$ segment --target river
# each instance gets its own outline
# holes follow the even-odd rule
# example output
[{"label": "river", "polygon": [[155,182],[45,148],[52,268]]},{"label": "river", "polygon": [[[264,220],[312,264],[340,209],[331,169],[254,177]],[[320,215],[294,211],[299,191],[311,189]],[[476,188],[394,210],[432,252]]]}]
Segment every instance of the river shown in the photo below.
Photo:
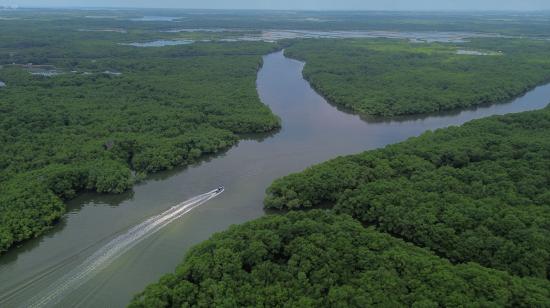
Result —
[{"label": "river", "polygon": [[282,51],[265,56],[264,65],[258,74],[257,87],[261,100],[282,118],[283,127],[275,134],[242,141],[228,151],[194,166],[157,174],[122,195],[83,194],[69,203],[69,211],[64,220],[45,236],[29,241],[0,257],[0,307],[16,306],[43,290],[81,264],[102,247],[131,228],[183,201],[217,187],[221,184],[225,185],[225,192],[190,212],[139,243],[95,274],[92,278],[72,292],[64,295],[60,307],[117,307],[126,305],[133,295],[165,273],[173,271],[182,260],[189,247],[234,224],[242,223],[265,215],[262,205],[265,190],[274,179],[337,156],[378,148],[416,136],[425,131],[453,125],[459,125],[467,121],[492,115],[544,108],[550,100],[550,85],[540,86],[512,102],[452,113],[384,121],[369,121],[337,109],[312,90],[301,74],[304,63],[283,57]]}]

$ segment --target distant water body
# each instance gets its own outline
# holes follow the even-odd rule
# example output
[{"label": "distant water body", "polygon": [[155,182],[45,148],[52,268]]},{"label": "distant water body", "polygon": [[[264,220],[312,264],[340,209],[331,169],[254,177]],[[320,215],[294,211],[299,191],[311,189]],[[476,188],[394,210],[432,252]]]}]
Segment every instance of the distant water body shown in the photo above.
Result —
[{"label": "distant water body", "polygon": [[[276,42],[280,40],[288,39],[325,38],[335,39],[356,38],[377,38],[406,39],[414,43],[430,43],[434,42],[451,43],[463,43],[472,38],[495,37],[502,37],[501,35],[464,32],[438,32],[434,31],[416,32],[380,31],[320,31],[298,30],[268,30],[257,32],[240,29],[210,28],[195,29],[191,28],[180,28],[162,31],[168,33],[231,33],[232,35],[228,37],[219,39],[217,41],[227,42],[250,41]],[[191,44],[198,41],[192,40],[155,40],[157,41],[145,42],[125,43],[121,44],[138,47],[158,47],[187,44]],[[240,35],[233,35],[240,32],[245,32]]]},{"label": "distant water body", "polygon": [[146,42],[124,43],[119,44],[122,45],[137,47],[162,47],[167,46],[186,45],[191,44],[195,42],[196,41],[190,40],[158,40],[154,41]]},{"label": "distant water body", "polygon": [[136,21],[155,22],[159,21],[172,22],[183,18],[181,17],[161,16],[142,16],[144,17],[134,18],[133,18],[129,20]]}]

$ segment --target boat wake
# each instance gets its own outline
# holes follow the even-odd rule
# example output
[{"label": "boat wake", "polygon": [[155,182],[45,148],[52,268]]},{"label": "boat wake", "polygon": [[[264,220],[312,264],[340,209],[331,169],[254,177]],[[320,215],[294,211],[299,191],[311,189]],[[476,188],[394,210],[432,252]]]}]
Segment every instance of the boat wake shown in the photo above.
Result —
[{"label": "boat wake", "polygon": [[129,250],[140,242],[197,207],[214,198],[224,192],[223,187],[219,188],[192,198],[172,207],[159,215],[154,216],[139,224],[113,239],[60,279],[29,300],[25,307],[37,307],[52,306],[59,302],[63,297],[80,286],[123,254]]}]

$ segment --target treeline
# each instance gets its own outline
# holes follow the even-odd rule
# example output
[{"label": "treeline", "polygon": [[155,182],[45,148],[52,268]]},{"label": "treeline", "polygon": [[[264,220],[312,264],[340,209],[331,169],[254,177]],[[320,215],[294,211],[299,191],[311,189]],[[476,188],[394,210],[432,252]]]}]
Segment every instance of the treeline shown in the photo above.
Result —
[{"label": "treeline", "polygon": [[[0,11],[0,17],[7,17],[6,23],[2,24],[4,19],[0,19],[0,28],[14,24],[18,20],[9,20],[15,17],[20,20],[22,24],[43,27],[50,27],[76,29],[127,29],[129,33],[104,33],[119,37],[123,35],[134,35],[142,38],[151,36],[155,31],[157,35],[178,35],[173,33],[158,33],[158,30],[169,30],[177,28],[197,29],[206,28],[257,31],[261,29],[271,30],[276,29],[326,31],[345,30],[349,31],[360,30],[416,32],[421,31],[467,32],[511,35],[518,36],[531,36],[546,37],[550,30],[547,13],[541,11],[535,16],[529,12],[522,13],[510,12],[478,14],[450,12],[425,13],[411,12],[363,12],[329,11],[289,12],[219,11],[214,14],[199,14],[186,10],[104,10],[53,10],[24,9],[18,10]],[[135,21],[144,16],[154,16],[177,17],[177,21]]]},{"label": "treeline", "polygon": [[[204,155],[218,152],[236,143],[241,133],[256,133],[272,131],[280,126],[279,119],[260,101],[255,88],[256,75],[263,55],[273,50],[274,45],[265,43],[201,43],[197,45],[147,49],[116,45],[117,41],[107,39],[110,35],[101,35],[92,40],[87,33],[79,37],[75,31],[55,22],[56,28],[24,28],[0,43],[0,79],[8,85],[0,90],[0,245],[0,253],[15,243],[39,235],[64,214],[63,202],[83,190],[111,193],[118,193],[130,188],[135,180],[147,173],[168,169],[195,161]],[[54,65],[63,73],[55,77],[33,76],[20,67],[11,65],[12,62]],[[24,41],[33,42],[35,38],[38,43],[11,48]],[[47,43],[48,36],[56,36],[52,43]],[[42,34],[42,38],[36,38],[34,31]],[[122,73],[116,76],[105,71]]]},{"label": "treeline", "polygon": [[365,228],[357,221],[346,215],[337,215],[329,211],[314,210],[306,213],[292,212],[288,214],[268,216],[239,226],[233,226],[227,231],[215,235],[209,240],[193,248],[174,274],[166,275],[135,298],[129,307],[368,307],[372,306],[391,307],[450,307],[546,307],[550,299],[550,284],[547,280],[515,277],[505,272],[485,268],[473,263],[454,265],[426,250],[379,232],[372,228]]},{"label": "treeline", "polygon": [[[414,43],[402,40],[375,39],[321,40],[304,40],[296,42],[287,42],[286,55],[306,62],[303,74],[315,89],[333,103],[366,115],[375,116],[393,116],[428,113],[492,103],[504,102],[513,98],[542,83],[550,81],[550,42],[541,40],[484,38],[465,43],[454,44],[448,43]],[[460,49],[483,52],[492,55],[461,55],[456,53]]]},{"label": "treeline", "polygon": [[265,204],[267,208],[283,209],[303,209],[327,203],[333,204],[336,212],[349,214],[362,223],[430,250],[454,263],[477,262],[484,266],[507,271],[515,275],[549,278],[550,268],[550,148],[550,107],[543,110],[492,117],[467,123],[463,126],[437,130],[386,148],[338,158],[275,181],[269,189]]}]

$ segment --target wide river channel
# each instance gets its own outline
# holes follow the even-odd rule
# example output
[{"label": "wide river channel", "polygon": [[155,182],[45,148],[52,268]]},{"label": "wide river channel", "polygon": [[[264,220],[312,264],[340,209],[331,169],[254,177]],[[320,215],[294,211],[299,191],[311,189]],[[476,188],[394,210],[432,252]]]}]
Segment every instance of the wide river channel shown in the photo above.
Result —
[{"label": "wide river channel", "polygon": [[127,230],[185,200],[214,189],[221,184],[225,185],[225,192],[194,209],[136,245],[96,272],[82,284],[61,294],[62,301],[54,306],[69,307],[121,307],[126,305],[136,293],[165,273],[173,271],[190,247],[210,237],[212,233],[224,230],[231,225],[245,222],[265,215],[262,204],[265,190],[273,180],[280,177],[334,157],[382,147],[437,128],[460,124],[473,119],[495,115],[543,108],[550,100],[550,85],[537,87],[525,95],[511,102],[458,112],[387,121],[363,120],[359,116],[340,111],[316,93],[302,77],[303,63],[284,57],[282,51],[265,56],[263,68],[258,72],[257,87],[260,98],[282,119],[282,129],[275,134],[244,140],[228,151],[194,166],[154,175],[125,194],[119,195],[84,194],[69,203],[69,211],[64,220],[45,236],[29,241],[0,257],[0,307],[18,307],[43,290],[55,291],[55,282],[78,266],[107,243]]}]

